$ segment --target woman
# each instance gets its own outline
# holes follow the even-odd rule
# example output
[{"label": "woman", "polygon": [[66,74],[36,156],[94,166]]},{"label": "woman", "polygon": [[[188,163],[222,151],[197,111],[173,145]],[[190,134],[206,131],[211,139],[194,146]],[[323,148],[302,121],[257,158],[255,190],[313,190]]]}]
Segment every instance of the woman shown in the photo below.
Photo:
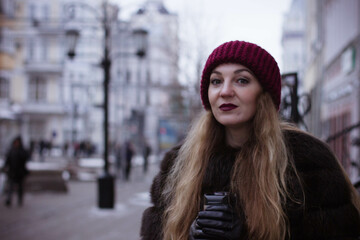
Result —
[{"label": "woman", "polygon": [[[192,127],[183,143],[167,153],[161,165],[161,170],[155,178],[151,188],[151,197],[153,205],[144,212],[142,222],[141,235],[143,240],[154,239],[268,239],[272,240],[287,239],[356,239],[360,234],[360,201],[346,174],[329,148],[319,140],[288,124],[282,123],[278,118],[281,90],[281,77],[276,61],[268,52],[255,44],[242,41],[231,41],[218,46],[210,55],[203,70],[200,94],[206,112],[202,114]],[[204,202],[204,194],[213,194],[222,195],[216,192],[227,192],[231,200],[215,205]]]}]

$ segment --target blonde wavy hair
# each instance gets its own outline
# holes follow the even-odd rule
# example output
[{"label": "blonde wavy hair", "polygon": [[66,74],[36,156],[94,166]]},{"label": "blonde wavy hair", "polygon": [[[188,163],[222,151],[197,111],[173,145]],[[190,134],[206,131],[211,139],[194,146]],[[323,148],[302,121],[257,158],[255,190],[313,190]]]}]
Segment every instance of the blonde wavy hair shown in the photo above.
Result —
[{"label": "blonde wavy hair", "polygon": [[[231,191],[239,197],[245,213],[249,234],[249,239],[264,239],[275,240],[284,239],[288,231],[287,226],[287,218],[284,212],[282,204],[288,195],[286,185],[285,173],[290,163],[280,121],[278,117],[278,113],[272,102],[271,96],[266,92],[260,95],[256,113],[254,117],[252,131],[248,140],[243,146],[235,161],[231,184]],[[168,178],[163,194],[164,198],[169,204],[165,211],[163,218],[163,234],[165,240],[187,240],[190,226],[200,209],[202,181],[212,152],[218,146],[224,144],[225,136],[224,127],[216,121],[211,111],[207,111],[197,120],[190,130],[180,150],[177,158]]]}]

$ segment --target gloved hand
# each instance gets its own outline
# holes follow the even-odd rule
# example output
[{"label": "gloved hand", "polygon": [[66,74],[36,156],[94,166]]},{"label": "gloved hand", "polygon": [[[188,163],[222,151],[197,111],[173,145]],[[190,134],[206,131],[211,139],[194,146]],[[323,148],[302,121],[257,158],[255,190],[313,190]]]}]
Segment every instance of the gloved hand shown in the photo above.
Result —
[{"label": "gloved hand", "polygon": [[219,239],[236,240],[240,239],[243,228],[244,218],[240,218],[234,209],[227,205],[223,204],[221,205],[209,205],[204,211],[200,211],[197,218],[196,223],[198,227],[197,229],[202,230],[202,234],[209,239]]},{"label": "gloved hand", "polygon": [[189,238],[189,240],[209,240],[210,238],[210,236],[208,236],[205,234],[203,232],[196,223],[197,219],[195,219],[190,227]]}]

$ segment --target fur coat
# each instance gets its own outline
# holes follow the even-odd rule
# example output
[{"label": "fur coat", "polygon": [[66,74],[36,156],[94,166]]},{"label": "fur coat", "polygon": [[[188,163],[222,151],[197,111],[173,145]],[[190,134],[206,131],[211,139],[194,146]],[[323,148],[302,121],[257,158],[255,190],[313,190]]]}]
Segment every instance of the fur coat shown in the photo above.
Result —
[{"label": "fur coat", "polygon": [[[360,217],[358,212],[351,201],[350,190],[339,164],[333,154],[326,145],[319,140],[306,134],[292,131],[285,131],[285,136],[287,145],[293,156],[295,167],[301,180],[305,196],[305,204],[301,205],[297,205],[288,200],[285,210],[288,217],[290,228],[290,235],[292,240],[324,239],[328,240],[333,239],[357,239],[360,235]],[[153,205],[144,211],[142,219],[142,223],[140,235],[142,240],[162,240],[162,215],[166,207],[162,200],[161,194],[163,190],[169,170],[173,164],[180,147],[178,146],[168,152],[165,156],[161,164],[160,171],[153,181],[151,188],[151,200]],[[223,176],[229,176],[234,159],[234,150],[226,149],[215,163],[208,166],[204,179],[202,188],[204,192],[210,191],[223,190],[229,187],[229,178]],[[291,172],[289,173],[288,190],[292,195],[301,199],[302,193],[298,179]],[[227,162],[227,165],[219,165],[220,162]],[[216,181],[210,177],[217,177]],[[225,157],[229,161],[223,161]]]}]

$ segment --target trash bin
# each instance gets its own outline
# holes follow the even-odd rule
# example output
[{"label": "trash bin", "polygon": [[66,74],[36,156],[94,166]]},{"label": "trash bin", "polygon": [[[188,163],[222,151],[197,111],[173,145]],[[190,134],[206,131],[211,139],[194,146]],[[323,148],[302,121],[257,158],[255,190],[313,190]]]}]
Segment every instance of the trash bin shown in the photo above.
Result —
[{"label": "trash bin", "polygon": [[101,208],[114,208],[115,194],[114,177],[112,176],[108,173],[104,173],[103,175],[98,178],[98,207]]}]

